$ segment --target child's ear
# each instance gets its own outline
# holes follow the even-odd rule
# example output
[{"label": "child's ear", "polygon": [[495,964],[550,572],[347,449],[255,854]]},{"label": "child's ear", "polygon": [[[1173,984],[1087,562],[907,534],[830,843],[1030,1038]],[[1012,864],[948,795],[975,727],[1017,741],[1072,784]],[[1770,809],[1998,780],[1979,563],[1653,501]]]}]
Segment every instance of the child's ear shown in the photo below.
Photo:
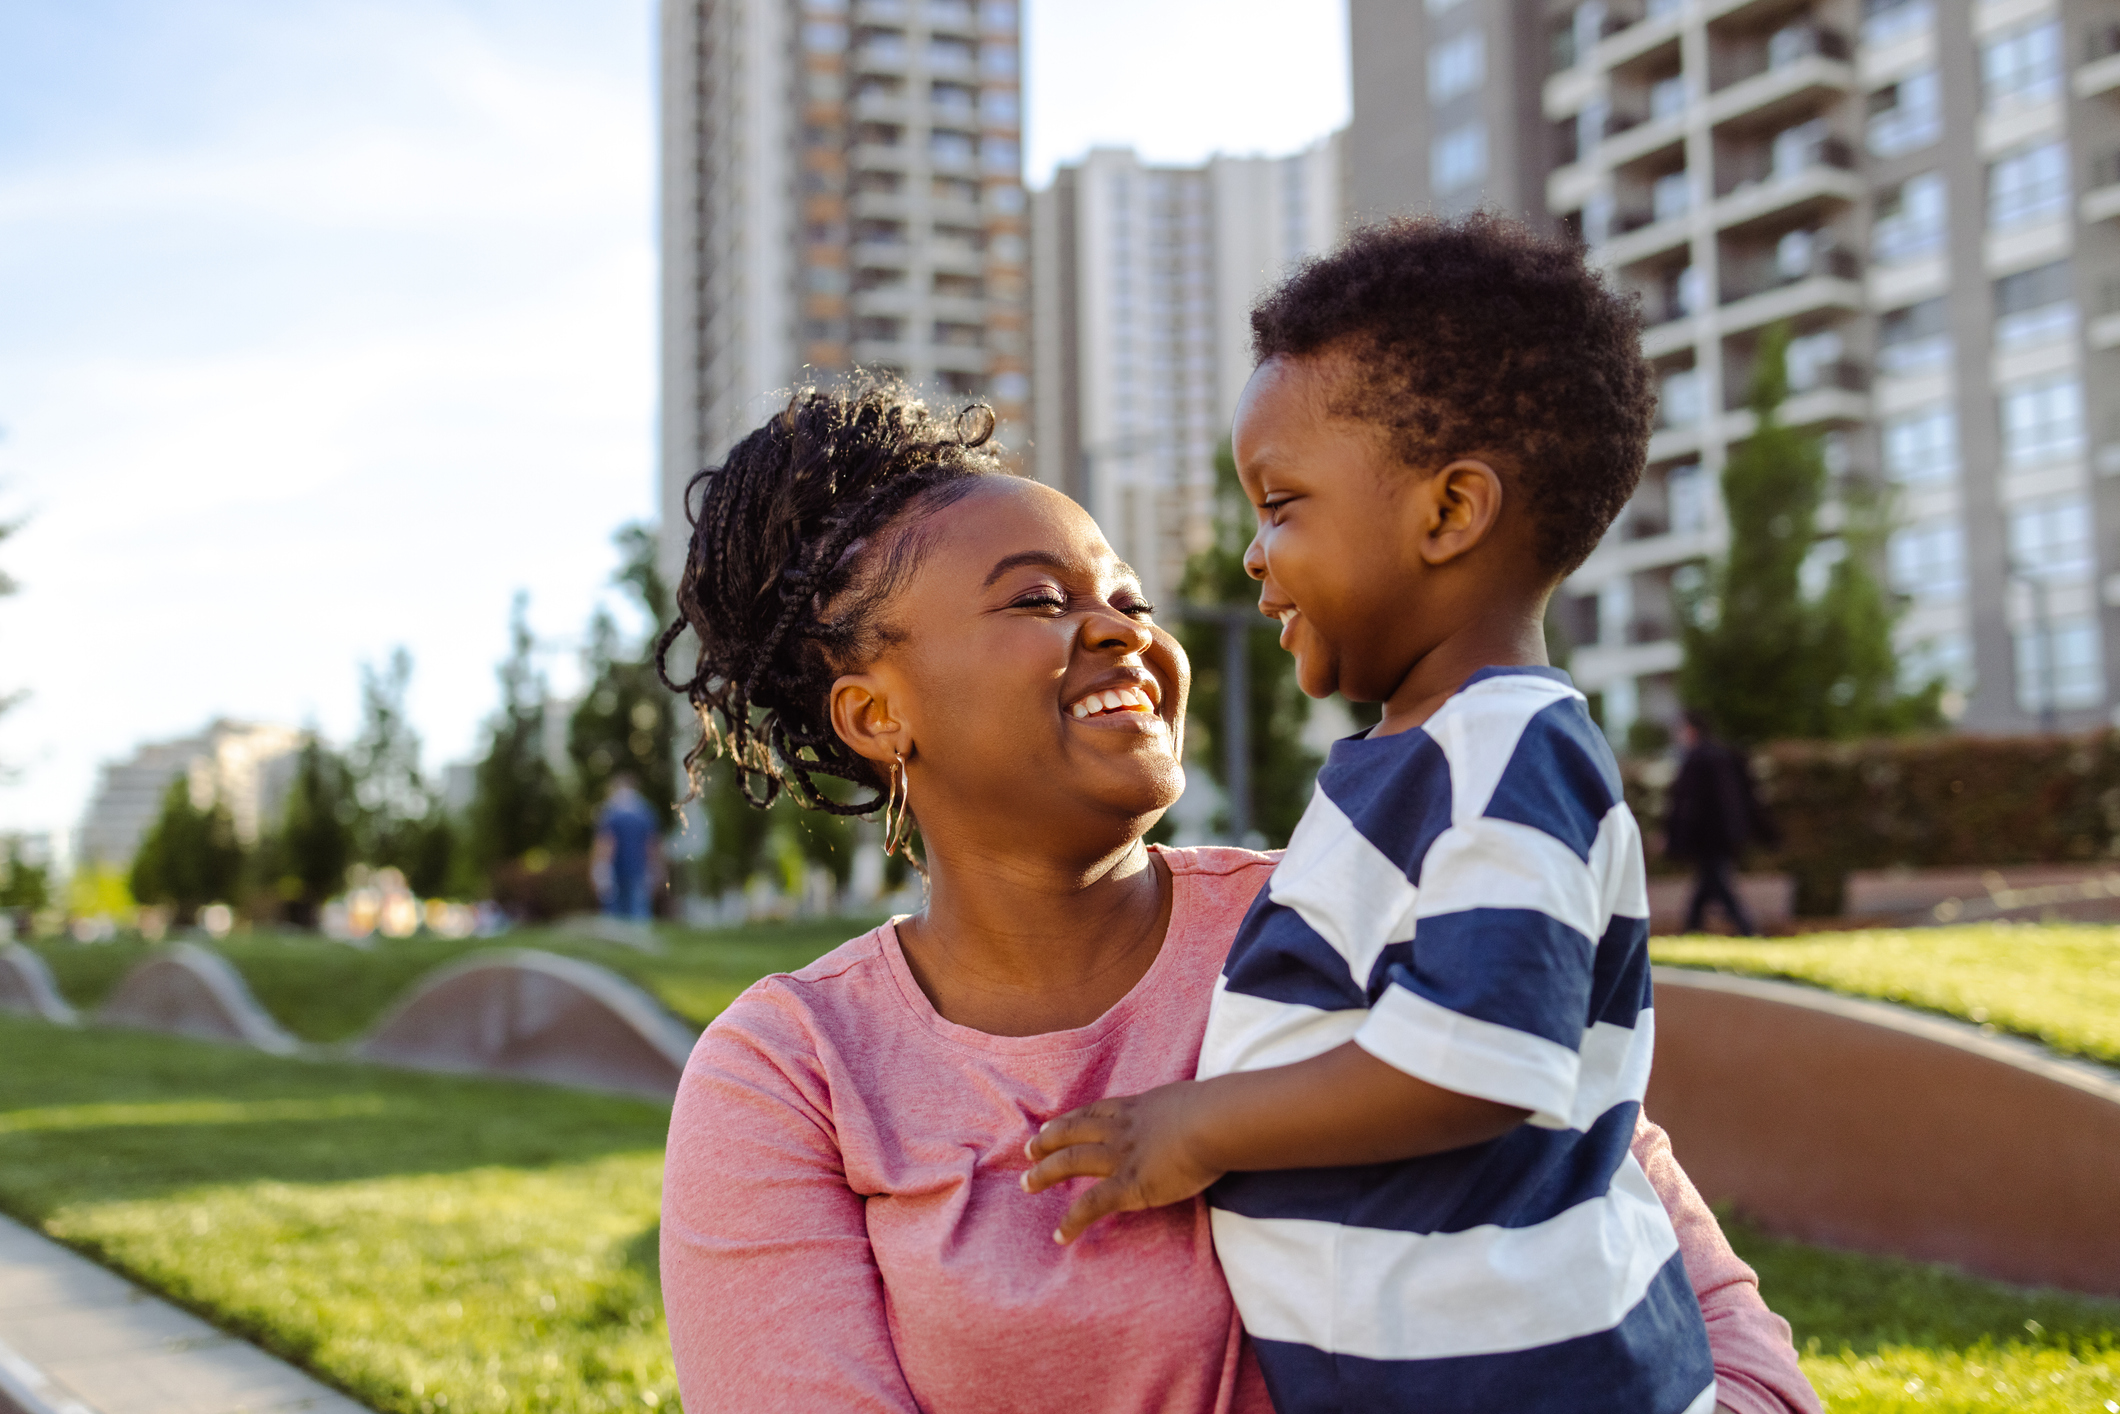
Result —
[{"label": "child's ear", "polygon": [[1426,533],[1419,543],[1423,559],[1430,565],[1442,565],[1458,558],[1486,539],[1500,518],[1504,497],[1503,479],[1490,463],[1474,456],[1453,460],[1431,476],[1426,487],[1431,508]]},{"label": "child's ear", "polygon": [[857,754],[870,761],[887,764],[912,753],[911,733],[892,709],[888,686],[880,676],[871,672],[840,676],[832,686],[829,702],[831,723],[836,734]]}]

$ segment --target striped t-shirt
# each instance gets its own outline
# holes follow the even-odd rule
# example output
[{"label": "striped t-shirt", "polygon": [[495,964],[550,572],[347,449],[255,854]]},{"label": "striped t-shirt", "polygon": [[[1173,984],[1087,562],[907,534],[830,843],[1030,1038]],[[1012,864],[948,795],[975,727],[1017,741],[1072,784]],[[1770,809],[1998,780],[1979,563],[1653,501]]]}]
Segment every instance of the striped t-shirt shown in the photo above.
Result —
[{"label": "striped t-shirt", "polygon": [[1705,1328],[1666,1213],[1629,1149],[1648,1075],[1653,1041],[1643,853],[1610,750],[1565,673],[1540,667],[1482,670],[1417,730],[1335,743],[1286,853],[1240,928],[1217,986],[1198,1074],[1203,1077],[1300,1061],[1351,1040],[1403,1071],[1452,1091],[1530,1110],[1531,1119],[1494,1141],[1410,1161],[1358,1167],[1230,1174],[1209,1190],[1215,1246],[1281,1414],[1331,1410],[1707,1414],[1716,1396]]}]

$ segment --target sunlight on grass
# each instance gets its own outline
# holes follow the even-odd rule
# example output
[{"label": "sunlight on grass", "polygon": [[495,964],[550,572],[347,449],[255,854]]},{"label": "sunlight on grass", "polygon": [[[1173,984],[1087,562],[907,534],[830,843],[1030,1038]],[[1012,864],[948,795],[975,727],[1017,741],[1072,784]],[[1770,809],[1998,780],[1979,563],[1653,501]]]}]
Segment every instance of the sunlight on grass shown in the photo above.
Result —
[{"label": "sunlight on grass", "polygon": [[676,1407],[677,1394],[654,1263],[661,1155],[645,1152],[531,1171],[496,1169],[317,1185],[261,1183],[197,1189],[154,1200],[64,1205],[47,1219],[49,1232],[216,1316],[219,1323],[295,1354],[380,1410],[467,1413]]},{"label": "sunlight on grass", "polygon": [[2120,1065],[2120,927],[1983,924],[1950,928],[1825,933],[1769,940],[1702,937],[1662,938],[1652,941],[1652,957],[1659,963],[1713,969],[1807,982],[1841,992],[1925,1008],[2041,1041],[2057,1050]]}]

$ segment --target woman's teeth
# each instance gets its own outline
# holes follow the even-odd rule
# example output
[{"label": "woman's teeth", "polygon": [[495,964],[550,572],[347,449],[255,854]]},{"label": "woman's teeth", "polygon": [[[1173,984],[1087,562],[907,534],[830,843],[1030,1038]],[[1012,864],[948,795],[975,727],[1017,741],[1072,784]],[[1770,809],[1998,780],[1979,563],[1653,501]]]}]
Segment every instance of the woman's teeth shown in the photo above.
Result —
[{"label": "woman's teeth", "polygon": [[1297,610],[1290,608],[1280,612],[1277,616],[1284,629],[1293,619],[1297,615]]},{"label": "woman's teeth", "polygon": [[1153,713],[1155,706],[1142,690],[1131,688],[1117,688],[1090,694],[1072,705],[1069,710],[1074,718],[1082,719],[1105,712],[1135,710]]}]

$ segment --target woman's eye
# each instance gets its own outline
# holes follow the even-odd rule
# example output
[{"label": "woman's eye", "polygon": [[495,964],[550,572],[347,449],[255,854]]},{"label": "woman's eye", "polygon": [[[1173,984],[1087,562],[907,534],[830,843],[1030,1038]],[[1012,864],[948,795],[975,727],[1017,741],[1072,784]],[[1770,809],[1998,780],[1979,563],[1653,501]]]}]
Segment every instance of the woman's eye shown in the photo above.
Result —
[{"label": "woman's eye", "polygon": [[1156,606],[1146,601],[1137,600],[1119,605],[1120,610],[1128,615],[1149,616],[1154,616]]},{"label": "woman's eye", "polygon": [[1066,608],[1066,601],[1056,594],[1049,592],[1042,592],[1024,596],[1015,601],[1011,607],[1026,608],[1036,608],[1056,610]]}]

